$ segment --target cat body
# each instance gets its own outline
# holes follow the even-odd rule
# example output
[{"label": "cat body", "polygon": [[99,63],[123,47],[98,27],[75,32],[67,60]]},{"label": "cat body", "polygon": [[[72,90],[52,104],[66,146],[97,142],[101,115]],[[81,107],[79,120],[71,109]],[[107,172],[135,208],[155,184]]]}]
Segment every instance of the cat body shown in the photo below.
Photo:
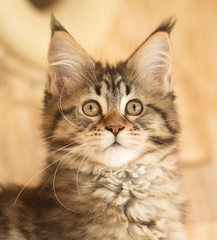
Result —
[{"label": "cat body", "polygon": [[[33,189],[26,189],[21,195],[14,207],[14,202],[18,192],[13,190],[4,191],[1,195],[1,204],[4,203],[0,210],[1,216],[1,222],[0,239],[42,239],[61,239],[65,240],[80,239],[86,239],[90,240],[97,239],[130,239],[182,239],[183,226],[180,222],[180,213],[176,208],[180,204],[182,199],[173,193],[177,191],[177,182],[175,173],[168,175],[173,166],[169,162],[170,168],[169,169],[163,164],[158,167],[151,166],[146,167],[141,163],[134,169],[130,169],[114,171],[106,169],[93,170],[94,173],[79,174],[78,185],[77,184],[77,171],[65,170],[56,178],[55,195],[53,188],[53,180],[44,187],[40,187]],[[65,184],[65,178],[71,179]],[[162,189],[159,189],[159,185],[162,185]],[[56,170],[55,166],[52,170]],[[166,189],[163,188],[167,185]]]},{"label": "cat body", "polygon": [[184,229],[182,221],[182,198],[179,194],[176,170],[177,134],[179,130],[171,85],[170,70],[171,61],[170,56],[169,34],[174,24],[169,21],[164,23],[150,35],[148,39],[125,61],[112,66],[96,62],[87,54],[58,22],[53,17],[52,24],[52,36],[48,54],[49,68],[49,74],[45,96],[43,119],[43,128],[48,150],[47,165],[43,178],[38,187],[21,189],[13,187],[4,188],[0,193],[0,239],[4,240],[51,239],[71,240],[75,239],[84,240],[104,239],[123,240],[184,240]]}]

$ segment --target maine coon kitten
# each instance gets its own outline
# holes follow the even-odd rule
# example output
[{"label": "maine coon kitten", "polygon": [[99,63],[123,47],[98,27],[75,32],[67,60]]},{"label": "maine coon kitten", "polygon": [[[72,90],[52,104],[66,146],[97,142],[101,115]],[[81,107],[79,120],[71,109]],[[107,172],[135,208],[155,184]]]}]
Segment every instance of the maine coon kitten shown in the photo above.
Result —
[{"label": "maine coon kitten", "polygon": [[172,84],[170,75],[171,57],[169,38],[174,22],[168,21],[162,23],[135,51],[128,59],[113,66],[96,62],[83,50],[58,21],[52,18],[52,36],[48,54],[49,68],[49,74],[45,96],[43,120],[43,128],[48,150],[47,167],[40,185],[35,188],[26,188],[20,193],[20,188],[14,187],[3,189],[0,194],[0,240],[49,240],[97,240],[180,240],[184,239],[181,208],[183,199],[179,196],[175,163],[176,159],[175,155],[177,150],[176,137],[179,129],[173,99]]}]

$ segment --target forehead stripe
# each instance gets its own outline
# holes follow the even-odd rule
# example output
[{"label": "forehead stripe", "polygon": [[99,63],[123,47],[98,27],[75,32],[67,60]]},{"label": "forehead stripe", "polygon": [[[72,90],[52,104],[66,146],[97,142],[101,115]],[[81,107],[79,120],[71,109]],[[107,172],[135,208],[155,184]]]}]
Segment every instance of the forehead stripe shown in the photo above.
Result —
[{"label": "forehead stripe", "polygon": [[100,96],[101,94],[101,88],[98,84],[95,88],[95,90],[96,94]]},{"label": "forehead stripe", "polygon": [[107,86],[108,91],[110,88],[110,84],[107,80],[103,79],[102,82],[105,82]]},{"label": "forehead stripe", "polygon": [[125,81],[126,80],[122,78],[122,79],[117,82],[117,87],[120,91],[120,86],[123,81],[125,87],[125,91],[126,95],[129,95],[131,91],[130,86],[127,85]]}]

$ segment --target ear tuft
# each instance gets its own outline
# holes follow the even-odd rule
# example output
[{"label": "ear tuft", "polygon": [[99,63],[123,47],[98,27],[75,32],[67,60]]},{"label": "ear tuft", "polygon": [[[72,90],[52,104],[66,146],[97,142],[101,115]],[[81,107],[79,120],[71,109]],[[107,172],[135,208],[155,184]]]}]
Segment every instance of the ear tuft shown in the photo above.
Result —
[{"label": "ear tuft", "polygon": [[53,36],[55,32],[60,31],[62,31],[68,33],[68,32],[55,17],[52,12],[50,25],[51,31],[51,36]]},{"label": "ear tuft", "polygon": [[172,17],[166,19],[162,21],[162,23],[152,32],[150,36],[151,36],[158,32],[164,32],[168,33],[169,36],[174,27],[176,23],[176,21],[175,17],[172,16]]},{"label": "ear tuft", "polygon": [[[163,27],[157,28],[156,32],[152,33],[147,40],[140,45],[127,61],[127,66],[130,72],[132,72],[130,81],[134,82],[138,84],[143,88],[150,93],[155,94],[167,94],[172,91],[172,84],[170,75],[171,67],[171,56],[170,43],[169,36],[167,31],[159,31],[166,28],[162,26]],[[167,28],[169,32],[169,24]]]},{"label": "ear tuft", "polygon": [[84,75],[89,74],[94,70],[95,62],[65,29],[52,15],[51,25],[52,35],[48,52],[48,69],[49,77],[47,83],[47,90],[51,95],[58,96],[66,96],[73,91],[75,91],[85,83],[92,82]]}]

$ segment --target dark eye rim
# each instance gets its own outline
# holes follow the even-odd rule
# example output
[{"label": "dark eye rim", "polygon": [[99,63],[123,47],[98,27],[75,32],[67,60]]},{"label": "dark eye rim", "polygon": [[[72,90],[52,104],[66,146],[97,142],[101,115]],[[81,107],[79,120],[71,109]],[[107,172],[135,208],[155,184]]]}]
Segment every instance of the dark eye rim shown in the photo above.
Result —
[{"label": "dark eye rim", "polygon": [[[133,99],[129,101],[128,101],[125,107],[125,111],[128,115],[132,116],[136,116],[140,115],[143,111],[143,106],[142,102],[138,99]],[[130,114],[127,109],[127,107],[130,102],[136,102],[140,104],[141,106],[141,110],[138,114],[134,115]]]},{"label": "dark eye rim", "polygon": [[[91,99],[92,100],[88,100],[84,102],[82,106],[82,110],[85,115],[89,117],[95,117],[101,114],[102,112],[101,106],[100,105],[98,101]],[[97,114],[98,115],[92,115],[94,116],[87,115],[84,111],[84,106],[89,103],[94,103],[98,105],[99,111]]]}]

